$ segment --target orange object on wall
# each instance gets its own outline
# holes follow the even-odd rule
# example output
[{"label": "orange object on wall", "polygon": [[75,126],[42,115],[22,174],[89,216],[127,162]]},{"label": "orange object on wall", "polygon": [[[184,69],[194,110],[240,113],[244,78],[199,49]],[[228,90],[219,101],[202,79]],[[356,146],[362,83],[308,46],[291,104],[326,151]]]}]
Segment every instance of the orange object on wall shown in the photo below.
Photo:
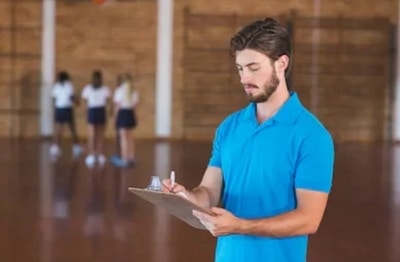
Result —
[{"label": "orange object on wall", "polygon": [[93,3],[99,5],[101,5],[105,3],[107,1],[105,0],[92,0]]}]

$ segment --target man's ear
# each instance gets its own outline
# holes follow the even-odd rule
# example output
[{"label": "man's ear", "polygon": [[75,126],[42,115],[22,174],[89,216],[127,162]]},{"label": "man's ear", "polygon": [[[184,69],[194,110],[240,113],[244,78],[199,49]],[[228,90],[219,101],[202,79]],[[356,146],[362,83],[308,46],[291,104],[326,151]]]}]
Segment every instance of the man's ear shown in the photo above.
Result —
[{"label": "man's ear", "polygon": [[286,55],[281,55],[275,62],[275,68],[277,73],[281,73],[285,74],[285,70],[289,67],[289,57]]}]

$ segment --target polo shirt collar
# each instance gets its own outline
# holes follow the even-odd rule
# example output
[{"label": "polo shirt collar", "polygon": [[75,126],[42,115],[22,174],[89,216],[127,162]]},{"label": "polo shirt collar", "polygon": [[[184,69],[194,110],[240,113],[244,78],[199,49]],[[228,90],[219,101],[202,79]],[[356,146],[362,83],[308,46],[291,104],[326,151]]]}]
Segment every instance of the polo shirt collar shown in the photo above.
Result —
[{"label": "polo shirt collar", "polygon": [[[303,106],[302,105],[300,101],[296,92],[291,91],[288,99],[275,114],[275,115],[270,118],[276,122],[280,122],[289,124],[293,124],[297,118]],[[245,109],[245,118],[252,121],[256,121],[256,103],[250,103]]]}]

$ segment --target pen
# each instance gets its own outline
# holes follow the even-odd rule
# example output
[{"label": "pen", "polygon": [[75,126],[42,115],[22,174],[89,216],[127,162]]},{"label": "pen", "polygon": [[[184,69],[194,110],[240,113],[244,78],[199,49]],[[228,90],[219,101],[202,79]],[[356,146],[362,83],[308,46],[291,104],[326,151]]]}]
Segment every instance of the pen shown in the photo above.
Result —
[{"label": "pen", "polygon": [[[175,171],[171,171],[170,177],[171,187],[170,192],[173,192],[173,190],[175,183]],[[187,195],[183,192],[177,192],[176,194],[181,196],[187,199],[189,199]]]},{"label": "pen", "polygon": [[173,191],[173,190],[175,183],[175,171],[171,171],[170,177],[171,185],[171,190],[169,191]]}]

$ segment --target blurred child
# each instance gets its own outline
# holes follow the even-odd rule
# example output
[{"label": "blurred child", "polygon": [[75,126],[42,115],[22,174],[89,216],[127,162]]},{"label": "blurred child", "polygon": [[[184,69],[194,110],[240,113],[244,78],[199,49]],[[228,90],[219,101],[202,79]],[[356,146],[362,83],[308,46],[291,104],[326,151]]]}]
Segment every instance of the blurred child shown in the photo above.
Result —
[{"label": "blurred child", "polygon": [[114,94],[113,100],[114,104],[115,119],[116,119],[115,123],[119,134],[120,148],[120,158],[113,158],[113,162],[116,166],[123,167],[133,166],[135,163],[135,154],[134,139],[133,130],[137,125],[137,121],[135,109],[139,101],[139,96],[138,92],[134,87],[133,81],[130,75],[126,74],[125,73],[122,84],[118,87]]},{"label": "blurred child", "polygon": [[50,148],[50,153],[53,157],[61,154],[60,145],[63,131],[63,127],[66,123],[68,125],[71,133],[73,143],[72,152],[74,157],[78,156],[82,152],[82,148],[79,144],[79,139],[77,133],[75,124],[73,106],[78,104],[78,100],[74,93],[74,88],[70,79],[69,74],[65,71],[59,72],[57,81],[54,85],[52,89],[52,95],[54,102],[55,109],[54,113],[55,129],[55,133],[52,146]]},{"label": "blurred child", "polygon": [[106,162],[106,158],[104,154],[104,137],[106,121],[106,109],[110,95],[111,95],[110,91],[108,87],[103,85],[103,80],[101,71],[94,71],[92,75],[92,83],[85,86],[82,92],[82,98],[86,100],[87,104],[88,139],[88,155],[85,160],[86,164],[89,166],[95,165],[96,161],[101,165]]}]

